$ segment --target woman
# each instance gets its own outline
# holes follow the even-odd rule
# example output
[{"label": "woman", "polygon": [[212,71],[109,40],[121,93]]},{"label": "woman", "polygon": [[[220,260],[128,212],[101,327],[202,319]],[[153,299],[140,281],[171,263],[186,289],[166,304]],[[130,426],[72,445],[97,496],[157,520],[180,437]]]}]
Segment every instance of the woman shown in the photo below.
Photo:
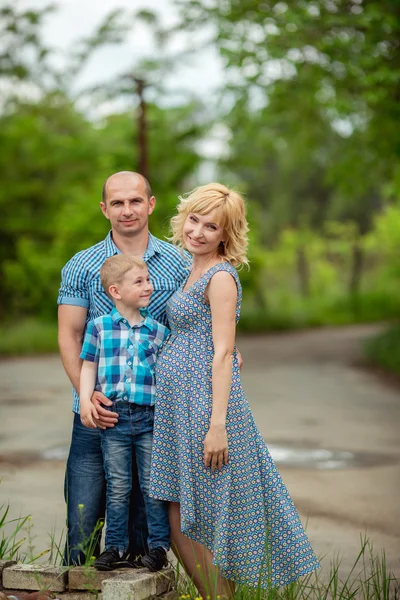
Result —
[{"label": "woman", "polygon": [[235,338],[235,331],[241,303],[241,287],[235,267],[246,266],[247,230],[244,201],[240,195],[220,184],[210,184],[198,188],[180,202],[177,215],[172,219],[173,242],[189,251],[193,257],[192,269],[185,284],[170,299],[167,309],[171,335],[157,363],[157,390],[150,495],[170,502],[171,541],[173,549],[202,596],[233,595],[235,582],[268,588],[284,585],[319,567],[295,508],[257,428],[241,385]]}]

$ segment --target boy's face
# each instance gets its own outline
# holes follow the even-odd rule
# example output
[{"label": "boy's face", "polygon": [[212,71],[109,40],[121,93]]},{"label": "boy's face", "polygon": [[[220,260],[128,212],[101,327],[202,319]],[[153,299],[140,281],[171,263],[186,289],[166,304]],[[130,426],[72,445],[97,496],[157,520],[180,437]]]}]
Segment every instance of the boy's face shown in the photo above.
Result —
[{"label": "boy's face", "polygon": [[143,268],[135,267],[126,272],[121,282],[114,287],[118,289],[118,296],[115,298],[125,305],[132,308],[143,308],[148,306],[153,289],[149,276],[147,267]]}]

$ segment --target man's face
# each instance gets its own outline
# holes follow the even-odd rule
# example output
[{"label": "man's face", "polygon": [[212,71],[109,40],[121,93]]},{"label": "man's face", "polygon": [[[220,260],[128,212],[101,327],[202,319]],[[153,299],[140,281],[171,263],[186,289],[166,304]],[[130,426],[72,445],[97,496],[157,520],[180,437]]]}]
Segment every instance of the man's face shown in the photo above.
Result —
[{"label": "man's face", "polygon": [[132,175],[117,175],[109,179],[107,186],[107,195],[106,202],[101,202],[100,204],[103,214],[110,222],[113,230],[122,236],[129,237],[136,235],[148,227],[148,217],[153,211],[156,202],[154,196],[148,199],[144,182],[140,177],[136,177]]}]

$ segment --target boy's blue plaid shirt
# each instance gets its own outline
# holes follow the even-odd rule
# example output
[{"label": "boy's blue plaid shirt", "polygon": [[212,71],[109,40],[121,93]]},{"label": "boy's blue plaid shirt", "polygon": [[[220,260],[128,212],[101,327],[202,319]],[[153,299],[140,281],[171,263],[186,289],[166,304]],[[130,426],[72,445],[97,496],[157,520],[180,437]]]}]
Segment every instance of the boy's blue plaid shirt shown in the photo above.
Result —
[{"label": "boy's blue plaid shirt", "polygon": [[[62,271],[62,279],[57,303],[78,306],[88,309],[85,328],[90,321],[110,312],[113,307],[113,303],[106,294],[101,284],[99,270],[105,259],[118,253],[118,249],[114,243],[110,232],[103,241],[85,250],[79,252],[69,260]],[[147,263],[154,290],[150,300],[149,311],[152,317],[163,324],[167,325],[165,309],[168,300],[172,295],[186,279],[190,268],[190,262],[172,245],[149,234],[147,249],[142,259]],[[73,389],[73,411],[79,414],[79,397],[75,389]]]},{"label": "boy's blue plaid shirt", "polygon": [[141,323],[132,327],[126,319],[114,308],[111,313],[97,318],[88,324],[80,357],[84,360],[97,363],[98,367],[96,390],[100,391],[110,399],[127,401],[142,405],[153,406],[155,399],[155,363],[157,354],[169,333],[168,328],[153,319],[147,314]]}]

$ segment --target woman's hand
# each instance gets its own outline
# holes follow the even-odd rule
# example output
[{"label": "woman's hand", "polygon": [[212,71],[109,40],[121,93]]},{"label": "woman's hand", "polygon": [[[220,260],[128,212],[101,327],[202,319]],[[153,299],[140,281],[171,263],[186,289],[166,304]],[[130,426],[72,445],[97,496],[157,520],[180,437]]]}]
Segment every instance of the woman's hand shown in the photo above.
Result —
[{"label": "woman's hand", "polygon": [[228,465],[228,442],[226,428],[222,425],[211,425],[209,430],[204,440],[204,452],[203,454],[205,467],[211,467],[211,471],[213,472],[217,469],[222,469],[223,465]]}]

